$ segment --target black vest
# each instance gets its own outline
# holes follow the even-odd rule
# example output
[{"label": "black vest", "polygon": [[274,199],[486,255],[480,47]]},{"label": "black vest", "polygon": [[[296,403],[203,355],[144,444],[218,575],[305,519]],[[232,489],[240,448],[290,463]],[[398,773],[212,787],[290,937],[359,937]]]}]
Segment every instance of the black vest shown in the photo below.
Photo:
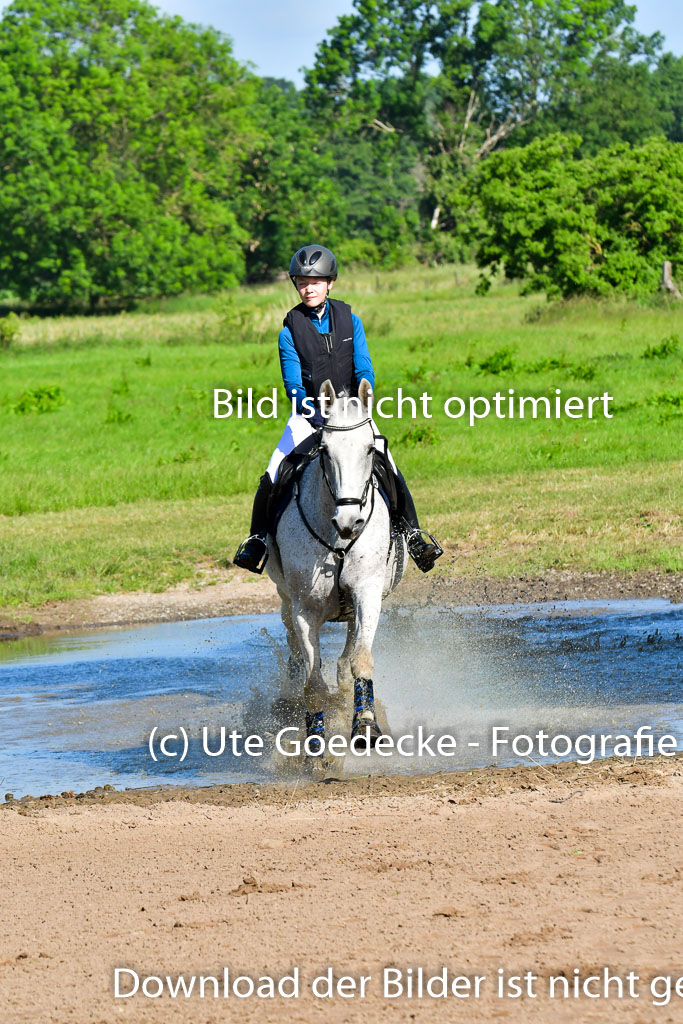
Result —
[{"label": "black vest", "polygon": [[290,329],[296,351],[301,362],[302,380],[307,396],[317,399],[323,382],[330,378],[337,394],[344,389],[350,396],[357,396],[358,392],[353,365],[353,324],[350,304],[341,301],[328,299],[330,326],[330,333],[320,333],[307,313],[307,307],[302,303],[290,310],[283,323]]}]

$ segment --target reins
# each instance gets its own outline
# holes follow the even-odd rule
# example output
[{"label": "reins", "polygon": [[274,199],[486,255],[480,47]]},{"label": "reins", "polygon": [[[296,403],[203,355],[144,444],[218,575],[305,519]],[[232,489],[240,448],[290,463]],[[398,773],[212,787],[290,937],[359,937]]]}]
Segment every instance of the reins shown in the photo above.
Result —
[{"label": "reins", "polygon": [[[375,501],[375,489],[372,485],[372,471],[367,479],[363,493],[360,498],[338,498],[332,489],[325,467],[322,445],[311,459],[319,456],[322,474],[332,498],[337,506],[358,504],[363,509],[367,502],[368,490],[371,490],[370,511],[359,532],[346,547],[330,545],[326,540],[317,533],[308,520],[301,504],[300,489],[298,481],[296,487],[296,502],[299,513],[304,524],[310,535],[337,558],[336,584],[341,592],[341,586],[340,579],[345,557],[363,533],[372,517]],[[345,426],[323,425],[322,431],[348,431],[356,429],[371,422],[371,418],[367,417],[355,424]]]},{"label": "reins", "polygon": [[340,564],[343,563],[345,556],[360,537],[364,531],[371,517],[374,510],[374,504],[375,498],[374,487],[372,488],[370,512],[357,536],[344,548],[332,546],[316,532],[309,522],[302,507],[300,499],[300,490],[297,483],[296,492],[296,502],[298,510],[304,524],[311,535],[329,551],[335,554],[340,559]]}]

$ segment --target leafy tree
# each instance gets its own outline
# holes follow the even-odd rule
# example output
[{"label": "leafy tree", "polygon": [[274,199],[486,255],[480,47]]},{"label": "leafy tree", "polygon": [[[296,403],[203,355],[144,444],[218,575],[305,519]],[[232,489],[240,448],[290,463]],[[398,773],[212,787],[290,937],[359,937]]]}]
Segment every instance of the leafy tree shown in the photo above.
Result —
[{"label": "leafy tree", "polygon": [[677,142],[683,142],[683,57],[677,57],[670,53],[664,53],[660,59],[652,75],[655,96],[662,121],[662,127],[668,139]]},{"label": "leafy tree", "polygon": [[553,135],[497,154],[481,165],[471,186],[481,207],[477,257],[479,265],[492,271],[503,268],[507,277],[527,280],[527,290],[545,290],[549,295],[606,294],[618,292],[636,296],[652,295],[658,288],[662,263],[666,258],[683,269],[683,198],[675,186],[683,174],[683,145],[656,138],[637,148],[622,143],[585,160],[575,156],[582,140],[577,136]]},{"label": "leafy tree", "polygon": [[[629,61],[634,54],[655,52],[660,36],[647,40],[630,29],[636,9],[621,0],[373,0],[354,0],[354,13],[343,16],[318,48],[314,67],[306,74],[309,109],[358,132],[395,130],[409,134],[421,151],[423,191],[433,210],[432,225],[445,210],[453,210],[452,193],[459,188],[464,174],[548,110],[553,110],[567,94],[580,93],[596,62],[614,60]],[[446,219],[448,227],[457,228],[456,222]]]},{"label": "leafy tree", "polygon": [[266,80],[258,84],[253,102],[254,138],[240,165],[239,196],[240,222],[249,235],[246,247],[246,267],[250,279],[264,278],[275,269],[287,269],[293,251],[303,243],[320,237],[333,247],[343,238],[344,210],[337,172],[332,155],[312,125],[294,88],[285,88],[281,82]]},{"label": "leafy tree", "polygon": [[521,131],[516,142],[523,144],[536,137],[559,132],[566,134],[578,133],[582,136],[581,155],[592,155],[602,148],[614,145],[621,141],[639,145],[651,136],[663,134],[671,119],[670,114],[659,102],[651,69],[644,60],[633,63],[610,56],[596,61],[593,68],[574,95],[561,97],[554,108],[543,112],[527,132]]},{"label": "leafy tree", "polygon": [[242,153],[254,135],[248,114],[255,86],[233,58],[229,43],[216,32],[162,16],[142,0],[14,0],[0,20],[0,107],[4,115],[0,144],[0,285],[29,301],[77,306],[190,289],[211,289],[233,282],[243,274],[242,244],[245,236],[233,210]]}]

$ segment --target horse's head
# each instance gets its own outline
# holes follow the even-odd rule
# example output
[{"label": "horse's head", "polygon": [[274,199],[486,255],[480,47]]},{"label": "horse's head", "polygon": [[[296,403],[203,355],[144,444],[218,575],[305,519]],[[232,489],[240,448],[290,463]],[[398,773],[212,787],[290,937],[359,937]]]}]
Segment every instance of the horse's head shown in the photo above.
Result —
[{"label": "horse's head", "polygon": [[324,475],[335,505],[332,521],[340,537],[346,540],[353,540],[360,534],[369,516],[372,506],[372,478],[374,447],[374,432],[371,421],[372,387],[365,378],[360,383],[358,398],[350,398],[343,394],[337,396],[330,380],[323,382],[319,397],[326,399],[328,416],[323,427],[321,462]]}]

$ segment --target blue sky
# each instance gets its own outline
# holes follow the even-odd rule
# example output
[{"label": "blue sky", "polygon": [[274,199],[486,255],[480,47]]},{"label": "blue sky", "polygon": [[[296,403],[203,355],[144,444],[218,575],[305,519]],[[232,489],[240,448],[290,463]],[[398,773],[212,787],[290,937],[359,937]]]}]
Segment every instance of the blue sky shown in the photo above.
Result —
[{"label": "blue sky", "polygon": [[[242,62],[251,62],[259,74],[290,79],[298,85],[304,84],[299,68],[311,66],[317,44],[334,24],[339,16],[352,10],[352,0],[321,0],[305,3],[288,0],[215,0],[151,0],[161,11],[180,16],[189,21],[215,27],[232,38],[234,54]],[[666,47],[678,55],[683,54],[683,33],[682,0],[636,0],[636,28],[648,35],[658,30],[665,36]],[[0,0],[0,12],[7,5]]]},{"label": "blue sky", "polygon": [[[166,12],[180,15],[186,20],[214,26],[232,38],[234,52],[239,61],[252,61],[260,74],[287,78],[301,85],[302,79],[298,69],[312,64],[316,46],[340,15],[352,11],[352,0],[319,0],[305,3],[288,0],[257,0],[250,3],[236,0],[163,0],[157,7]],[[666,36],[666,48],[679,55],[683,53],[683,19],[681,15],[681,0],[639,0],[636,27],[646,34],[659,30]]]}]

